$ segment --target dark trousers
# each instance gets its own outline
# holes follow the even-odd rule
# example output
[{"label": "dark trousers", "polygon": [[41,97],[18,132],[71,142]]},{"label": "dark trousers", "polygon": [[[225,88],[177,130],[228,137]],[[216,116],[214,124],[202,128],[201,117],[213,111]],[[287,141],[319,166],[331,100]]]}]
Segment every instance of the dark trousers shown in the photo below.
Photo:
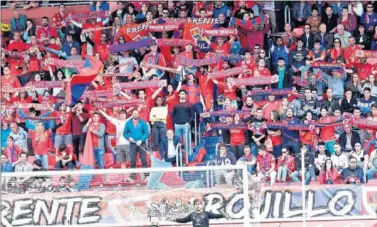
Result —
[{"label": "dark trousers", "polygon": [[233,153],[237,160],[243,156],[244,154],[244,149],[245,145],[243,144],[239,145],[231,145],[230,147],[230,151]]},{"label": "dark trousers", "polygon": [[80,134],[82,135],[74,135],[72,136],[73,150],[76,156],[78,160],[80,156],[80,152],[82,154],[85,143],[85,134]]},{"label": "dark trousers", "polygon": [[[146,143],[144,142],[139,146],[137,146],[136,143],[130,143],[130,154],[131,164],[131,168],[136,168],[137,154],[138,153],[139,153],[143,168],[147,168],[146,153]],[[130,176],[131,179],[134,179],[135,175],[135,173],[132,173]],[[150,174],[146,173],[143,175],[147,176]]]},{"label": "dark trousers", "polygon": [[73,161],[67,162],[65,166],[64,167],[62,161],[60,161],[56,163],[55,168],[57,170],[59,170],[65,167],[66,166],[67,166],[69,170],[74,170],[76,165],[77,164]]},{"label": "dark trousers", "polygon": [[158,150],[159,148],[160,142],[166,137],[167,129],[166,124],[162,122],[158,121],[160,122],[155,122],[152,127],[153,145],[153,150]]}]

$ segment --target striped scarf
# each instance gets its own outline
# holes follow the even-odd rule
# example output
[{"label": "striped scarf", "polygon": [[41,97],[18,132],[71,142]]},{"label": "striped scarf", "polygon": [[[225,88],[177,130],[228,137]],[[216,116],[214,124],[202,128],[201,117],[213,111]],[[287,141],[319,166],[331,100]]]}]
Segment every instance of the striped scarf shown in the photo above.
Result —
[{"label": "striped scarf", "polygon": [[207,74],[213,79],[216,79],[223,78],[231,76],[238,75],[243,73],[245,69],[244,67],[236,67],[234,68],[233,68],[221,71],[215,72],[211,72]]},{"label": "striped scarf", "polygon": [[151,38],[147,38],[139,41],[129,42],[128,42],[124,44],[112,45],[107,49],[112,53],[117,53],[117,52],[133,50],[138,49],[142,47],[146,47],[151,45],[153,41],[153,39]]}]

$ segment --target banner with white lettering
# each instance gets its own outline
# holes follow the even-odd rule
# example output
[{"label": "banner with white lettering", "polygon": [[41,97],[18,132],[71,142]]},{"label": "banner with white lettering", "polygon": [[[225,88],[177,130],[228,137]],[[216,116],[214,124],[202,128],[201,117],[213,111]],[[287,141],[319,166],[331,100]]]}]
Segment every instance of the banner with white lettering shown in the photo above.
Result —
[{"label": "banner with white lettering", "polygon": [[[16,192],[3,192],[1,204],[1,226],[59,225],[63,224],[78,225],[98,223],[102,224],[131,226],[148,225],[153,218],[157,218],[163,223],[169,224],[174,218],[187,216],[195,210],[192,203],[195,198],[202,198],[205,203],[205,210],[215,213],[224,213],[229,219],[240,219],[244,217],[243,195],[242,191],[231,188],[189,189],[177,189],[168,191],[127,190],[123,191],[119,189],[112,191],[103,189],[97,191],[65,192],[52,192],[21,194],[12,194]],[[348,217],[376,215],[377,201],[377,187],[366,185],[331,185],[315,185],[307,187],[306,195],[307,211],[309,217],[342,217],[344,221]],[[268,218],[282,218],[287,219],[301,217],[303,212],[300,185],[280,186],[276,190],[270,189],[263,191],[260,207],[260,213],[262,220]],[[249,194],[251,203],[253,195]]]}]

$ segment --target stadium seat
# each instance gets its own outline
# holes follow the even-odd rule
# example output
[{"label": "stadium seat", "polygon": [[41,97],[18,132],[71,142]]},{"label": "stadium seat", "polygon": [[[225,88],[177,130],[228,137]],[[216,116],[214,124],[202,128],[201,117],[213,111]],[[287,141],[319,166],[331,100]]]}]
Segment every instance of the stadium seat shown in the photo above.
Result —
[{"label": "stadium seat", "polygon": [[105,169],[106,169],[110,168],[114,166],[114,157],[112,153],[105,153],[104,156],[104,161]]},{"label": "stadium seat", "polygon": [[56,160],[56,156],[54,155],[48,155],[48,169],[51,170],[55,170]]}]

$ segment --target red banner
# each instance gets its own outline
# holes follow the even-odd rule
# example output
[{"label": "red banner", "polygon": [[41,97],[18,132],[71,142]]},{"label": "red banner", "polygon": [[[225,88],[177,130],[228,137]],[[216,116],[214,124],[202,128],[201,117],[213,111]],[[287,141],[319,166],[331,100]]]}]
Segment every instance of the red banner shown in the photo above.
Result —
[{"label": "red banner", "polygon": [[208,29],[212,29],[213,25],[219,22],[218,21],[218,20],[214,18],[188,18],[185,23],[184,26],[184,32],[183,39],[188,39],[186,40],[193,39],[197,36],[200,36],[202,32],[202,30]]},{"label": "red banner", "polygon": [[148,31],[153,32],[171,31],[178,30],[180,25],[178,24],[174,24],[168,23],[170,24],[150,24],[148,28]]},{"label": "red banner", "polygon": [[92,18],[105,18],[111,15],[109,11],[94,11],[92,12],[82,12],[74,13],[70,14],[67,18],[69,20],[73,20],[75,21],[80,20],[84,20]]},{"label": "red banner", "polygon": [[149,24],[153,23],[151,20],[150,22],[146,22],[139,24],[126,24],[120,28],[120,33],[126,40],[127,41],[137,41],[139,40],[148,34],[148,30]]},{"label": "red banner", "polygon": [[355,52],[355,56],[361,58],[365,57],[368,58],[377,58],[377,51],[369,50],[356,50]]},{"label": "red banner", "polygon": [[202,36],[223,36],[227,37],[229,36],[233,36],[237,35],[236,30],[237,29],[231,28],[220,28],[216,29],[204,29],[203,32]]}]

